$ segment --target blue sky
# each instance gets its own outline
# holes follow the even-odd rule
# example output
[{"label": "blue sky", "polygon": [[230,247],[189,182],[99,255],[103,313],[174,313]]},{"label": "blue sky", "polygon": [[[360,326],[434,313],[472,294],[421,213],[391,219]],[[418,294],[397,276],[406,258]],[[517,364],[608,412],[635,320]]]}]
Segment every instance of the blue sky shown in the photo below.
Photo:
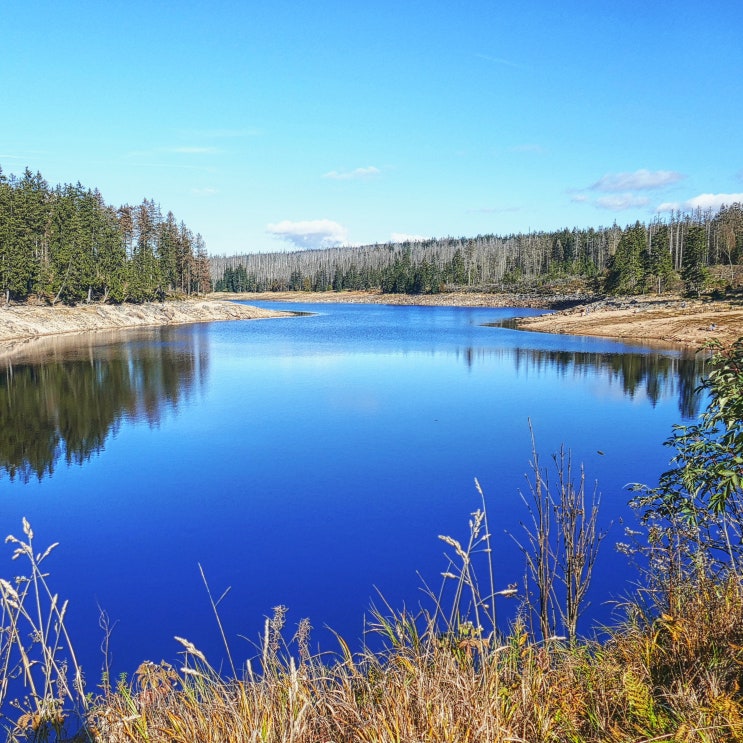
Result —
[{"label": "blue sky", "polygon": [[1,0],[0,17],[0,165],[6,174],[38,169],[51,184],[79,181],[97,189],[113,205],[153,198],[204,237],[211,255],[389,241],[407,236],[471,236],[648,221],[659,211],[743,200],[743,2],[736,0],[657,2],[586,0],[501,2],[420,0],[356,4],[337,0],[197,3]]}]

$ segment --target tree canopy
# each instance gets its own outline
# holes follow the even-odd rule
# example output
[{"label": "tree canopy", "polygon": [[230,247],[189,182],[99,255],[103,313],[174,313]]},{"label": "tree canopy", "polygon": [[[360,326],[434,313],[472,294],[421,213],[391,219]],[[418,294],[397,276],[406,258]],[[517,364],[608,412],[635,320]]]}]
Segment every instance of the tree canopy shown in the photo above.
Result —
[{"label": "tree canopy", "polygon": [[106,203],[99,191],[87,188],[79,183],[50,187],[38,171],[35,175],[27,168],[21,177],[5,176],[0,167],[0,289],[6,302],[27,300],[32,295],[51,303],[147,301],[162,298],[169,292],[188,294],[210,291],[209,260],[202,236],[194,234],[170,212],[163,218],[159,204],[147,199],[137,206],[124,205],[116,208]]},{"label": "tree canopy", "polygon": [[500,236],[492,234],[458,238],[450,237],[413,242],[211,257],[212,278],[218,291],[310,291],[375,289],[391,293],[433,293],[448,289],[478,289],[488,291],[514,291],[569,288],[576,285],[618,294],[658,292],[681,287],[693,295],[707,287],[707,266],[723,264],[730,267],[730,277],[743,256],[743,207],[737,202],[714,213],[710,210],[686,214],[675,212],[664,219],[656,218],[646,225],[638,222],[623,229],[618,226],[525,233]]}]

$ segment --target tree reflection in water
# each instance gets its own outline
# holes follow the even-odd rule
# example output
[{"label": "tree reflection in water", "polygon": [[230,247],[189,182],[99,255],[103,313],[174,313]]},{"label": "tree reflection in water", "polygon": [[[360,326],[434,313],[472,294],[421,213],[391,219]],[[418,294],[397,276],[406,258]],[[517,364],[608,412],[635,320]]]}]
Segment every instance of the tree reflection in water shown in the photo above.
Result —
[{"label": "tree reflection in water", "polygon": [[654,406],[664,396],[677,396],[680,414],[685,419],[695,418],[699,413],[701,400],[696,391],[705,372],[706,356],[700,353],[682,352],[677,354],[661,353],[613,353],[553,350],[527,348],[483,349],[466,348],[460,352],[468,366],[488,356],[512,357],[516,368],[523,372],[556,371],[563,376],[570,374],[577,376],[607,375],[610,381],[618,381],[625,396],[633,398],[642,391]]},{"label": "tree reflection in water", "polygon": [[40,479],[51,474],[62,457],[67,464],[81,464],[102,449],[108,437],[116,433],[123,419],[144,420],[155,426],[165,411],[176,407],[180,400],[189,398],[198,384],[204,384],[208,371],[207,335],[195,333],[179,333],[177,328],[158,328],[145,331],[123,331],[83,336],[47,338],[26,344],[0,363],[0,471],[26,482],[35,477]]}]

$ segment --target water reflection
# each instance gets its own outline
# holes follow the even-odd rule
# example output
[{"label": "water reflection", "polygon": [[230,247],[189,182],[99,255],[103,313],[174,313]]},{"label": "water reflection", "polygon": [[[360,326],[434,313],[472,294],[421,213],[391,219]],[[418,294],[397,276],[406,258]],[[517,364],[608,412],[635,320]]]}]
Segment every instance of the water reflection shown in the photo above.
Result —
[{"label": "water reflection", "polygon": [[676,396],[681,416],[687,420],[698,416],[701,402],[700,397],[696,392],[705,371],[706,357],[692,352],[670,353],[617,353],[553,350],[526,348],[502,348],[490,349],[469,347],[460,352],[466,364],[471,367],[477,360],[495,357],[512,359],[516,370],[522,375],[546,373],[581,378],[604,376],[611,383],[618,383],[623,394],[631,399],[643,392],[654,407],[662,398]]},{"label": "water reflection", "polygon": [[189,398],[196,387],[205,384],[208,371],[208,336],[197,333],[179,333],[178,328],[159,328],[143,331],[123,331],[83,336],[64,336],[23,343],[0,361],[0,470],[27,483],[33,476],[39,479],[52,474],[60,458],[68,464],[81,464],[102,449],[108,437],[117,432],[123,419],[144,420],[155,426],[165,411],[176,407],[180,400]]}]

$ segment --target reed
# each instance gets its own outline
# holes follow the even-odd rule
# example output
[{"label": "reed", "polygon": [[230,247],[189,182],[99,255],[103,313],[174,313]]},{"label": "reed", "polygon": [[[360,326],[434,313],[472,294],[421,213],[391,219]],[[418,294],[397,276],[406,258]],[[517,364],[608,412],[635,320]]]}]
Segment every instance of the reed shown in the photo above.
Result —
[{"label": "reed", "polygon": [[[89,700],[84,691],[85,682],[65,623],[68,603],[52,592],[43,565],[58,545],[53,543],[41,553],[34,552],[34,532],[25,517],[22,523],[24,539],[9,535],[5,541],[14,546],[12,559],[26,561],[26,573],[10,581],[0,578],[0,720],[4,721],[9,738],[28,733],[38,740],[54,736],[61,739],[69,726],[77,727],[88,710]],[[15,724],[7,725],[8,713],[16,718]]]},{"label": "reed", "polygon": [[[317,656],[309,652],[311,627],[306,619],[292,636],[285,630],[285,607],[278,606],[267,621],[255,662],[224,676],[191,641],[176,637],[181,659],[177,665],[143,663],[128,683],[123,680],[89,702],[73,667],[65,670],[61,654],[75,658],[63,629],[64,610],[48,587],[40,565],[53,548],[35,556],[30,527],[24,522],[25,541],[15,540],[17,557],[29,560],[30,575],[15,586],[3,581],[3,698],[8,701],[12,683],[25,683],[33,692],[7,739],[118,743],[254,743],[372,743],[440,741],[455,743],[503,742],[644,743],[667,741],[710,743],[743,740],[743,588],[734,571],[722,576],[705,571],[686,572],[682,584],[673,584],[672,599],[652,594],[657,603],[628,602],[626,619],[607,632],[605,640],[544,641],[532,628],[531,608],[525,604],[510,628],[495,627],[495,606],[511,589],[496,590],[490,569],[494,546],[488,530],[486,500],[478,484],[479,508],[471,515],[466,539],[443,538],[448,549],[441,591],[426,590],[429,605],[414,612],[393,609],[385,603],[374,613],[372,630],[383,639],[383,650],[354,653],[339,636],[336,651]],[[31,647],[21,641],[21,622],[41,632]],[[84,724],[72,739],[71,726],[55,725],[55,713]],[[219,623],[218,605],[202,576]],[[39,622],[36,598],[44,599]]]},{"label": "reed", "polygon": [[[674,614],[666,613],[666,598],[652,612],[647,605],[628,603],[626,619],[608,632],[603,642],[578,637],[547,642],[532,632],[528,605],[505,632],[494,627],[495,605],[507,591],[495,591],[488,563],[492,558],[485,499],[478,485],[482,505],[470,516],[468,539],[442,538],[450,551],[443,579],[453,598],[442,601],[447,592],[425,589],[432,605],[415,613],[386,605],[374,612],[372,628],[384,640],[384,650],[353,653],[340,637],[336,653],[318,656],[308,653],[310,625],[305,619],[291,640],[283,640],[284,607],[277,607],[265,626],[259,672],[248,666],[237,676],[223,678],[196,647],[180,637],[184,662],[178,670],[166,665],[142,667],[131,684],[98,701],[88,716],[93,740],[109,743],[136,741],[190,743],[194,741],[375,743],[429,741],[458,743],[571,741],[575,743],[677,741],[708,743],[743,740],[743,586],[732,572],[722,580],[703,572],[685,575],[685,599],[674,602]],[[679,585],[673,585],[673,596],[679,598]],[[480,583],[475,566],[485,573]]]}]

